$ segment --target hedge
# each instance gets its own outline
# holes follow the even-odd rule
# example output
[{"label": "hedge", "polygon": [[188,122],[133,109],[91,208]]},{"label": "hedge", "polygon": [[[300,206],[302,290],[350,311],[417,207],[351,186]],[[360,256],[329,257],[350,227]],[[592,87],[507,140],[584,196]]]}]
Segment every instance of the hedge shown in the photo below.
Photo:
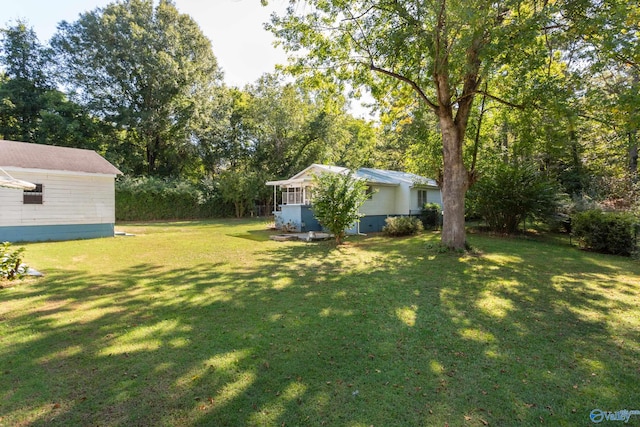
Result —
[{"label": "hedge", "polygon": [[599,252],[629,256],[636,251],[637,239],[638,218],[628,213],[610,213],[597,210],[589,210],[574,215],[572,219],[572,232],[577,239],[580,247]]},{"label": "hedge", "polygon": [[185,219],[202,219],[229,216],[233,215],[233,208],[230,204],[223,202],[222,198],[215,182],[211,181],[203,181],[196,183],[185,180],[144,177],[130,178],[126,177],[119,179],[116,183],[116,221],[139,221]]}]

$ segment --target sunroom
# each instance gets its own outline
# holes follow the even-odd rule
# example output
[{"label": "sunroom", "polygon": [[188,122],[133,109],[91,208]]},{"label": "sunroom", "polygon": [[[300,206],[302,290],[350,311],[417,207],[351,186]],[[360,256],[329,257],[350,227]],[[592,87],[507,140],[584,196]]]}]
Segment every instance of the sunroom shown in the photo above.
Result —
[{"label": "sunroom", "polygon": [[348,173],[348,169],[340,167],[313,164],[289,179],[276,181],[270,181],[265,184],[274,187],[274,215],[276,228],[287,231],[297,231],[301,232],[312,231],[318,231],[322,229],[316,218],[311,210],[311,201],[314,175],[330,172],[333,173]]}]

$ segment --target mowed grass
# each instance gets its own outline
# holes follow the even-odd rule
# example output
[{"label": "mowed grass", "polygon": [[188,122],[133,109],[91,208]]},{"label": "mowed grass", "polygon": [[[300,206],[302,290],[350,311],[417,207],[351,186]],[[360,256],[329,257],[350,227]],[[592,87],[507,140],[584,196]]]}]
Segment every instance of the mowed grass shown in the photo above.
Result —
[{"label": "mowed grass", "polygon": [[[437,251],[438,234],[430,232],[410,238],[359,237],[336,249],[332,243],[272,242],[263,221],[227,221],[124,224],[119,227],[137,236],[82,241],[26,244],[27,263],[47,274],[0,289],[0,426],[381,426],[590,425],[589,413],[597,408],[607,411],[640,409],[640,263],[627,259],[578,251],[566,243],[469,235],[475,256]],[[632,416],[628,425],[640,425],[640,416]]]}]

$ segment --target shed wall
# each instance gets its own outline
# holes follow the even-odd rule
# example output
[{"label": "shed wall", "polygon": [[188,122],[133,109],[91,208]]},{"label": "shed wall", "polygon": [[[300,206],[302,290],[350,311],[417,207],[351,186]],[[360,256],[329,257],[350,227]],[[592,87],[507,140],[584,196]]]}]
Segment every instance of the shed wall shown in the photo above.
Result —
[{"label": "shed wall", "polygon": [[115,224],[115,189],[113,176],[85,174],[81,175],[71,173],[11,171],[11,175],[16,178],[43,185],[43,204],[35,204],[31,205],[23,203],[23,191],[14,189],[0,188],[0,227],[15,226],[30,226],[82,224]]}]

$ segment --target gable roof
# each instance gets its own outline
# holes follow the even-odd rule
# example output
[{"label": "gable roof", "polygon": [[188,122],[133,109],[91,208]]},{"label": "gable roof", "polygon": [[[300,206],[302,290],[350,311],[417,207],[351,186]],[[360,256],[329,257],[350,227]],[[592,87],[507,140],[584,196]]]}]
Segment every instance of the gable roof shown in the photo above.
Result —
[{"label": "gable roof", "polygon": [[91,150],[13,141],[0,140],[0,167],[10,167],[30,169],[57,170],[61,171],[80,172],[113,175],[123,174],[119,170],[96,152]]},{"label": "gable roof", "polygon": [[[438,186],[435,180],[411,173],[378,169],[370,168],[359,168],[354,175],[358,178],[372,184],[388,185],[397,186],[404,183],[410,186],[424,186],[437,188]],[[348,168],[318,164],[313,164],[288,179],[276,181],[268,181],[265,185],[294,185],[299,186],[306,182],[313,180],[308,176],[308,172],[315,169],[325,172],[345,174],[351,172]]]},{"label": "gable roof", "polygon": [[386,170],[369,168],[361,168],[356,171],[356,176],[361,178],[371,183],[375,183],[391,185],[398,185],[401,183],[406,183],[410,185],[421,185],[437,187],[436,181],[416,174],[404,172]]}]

